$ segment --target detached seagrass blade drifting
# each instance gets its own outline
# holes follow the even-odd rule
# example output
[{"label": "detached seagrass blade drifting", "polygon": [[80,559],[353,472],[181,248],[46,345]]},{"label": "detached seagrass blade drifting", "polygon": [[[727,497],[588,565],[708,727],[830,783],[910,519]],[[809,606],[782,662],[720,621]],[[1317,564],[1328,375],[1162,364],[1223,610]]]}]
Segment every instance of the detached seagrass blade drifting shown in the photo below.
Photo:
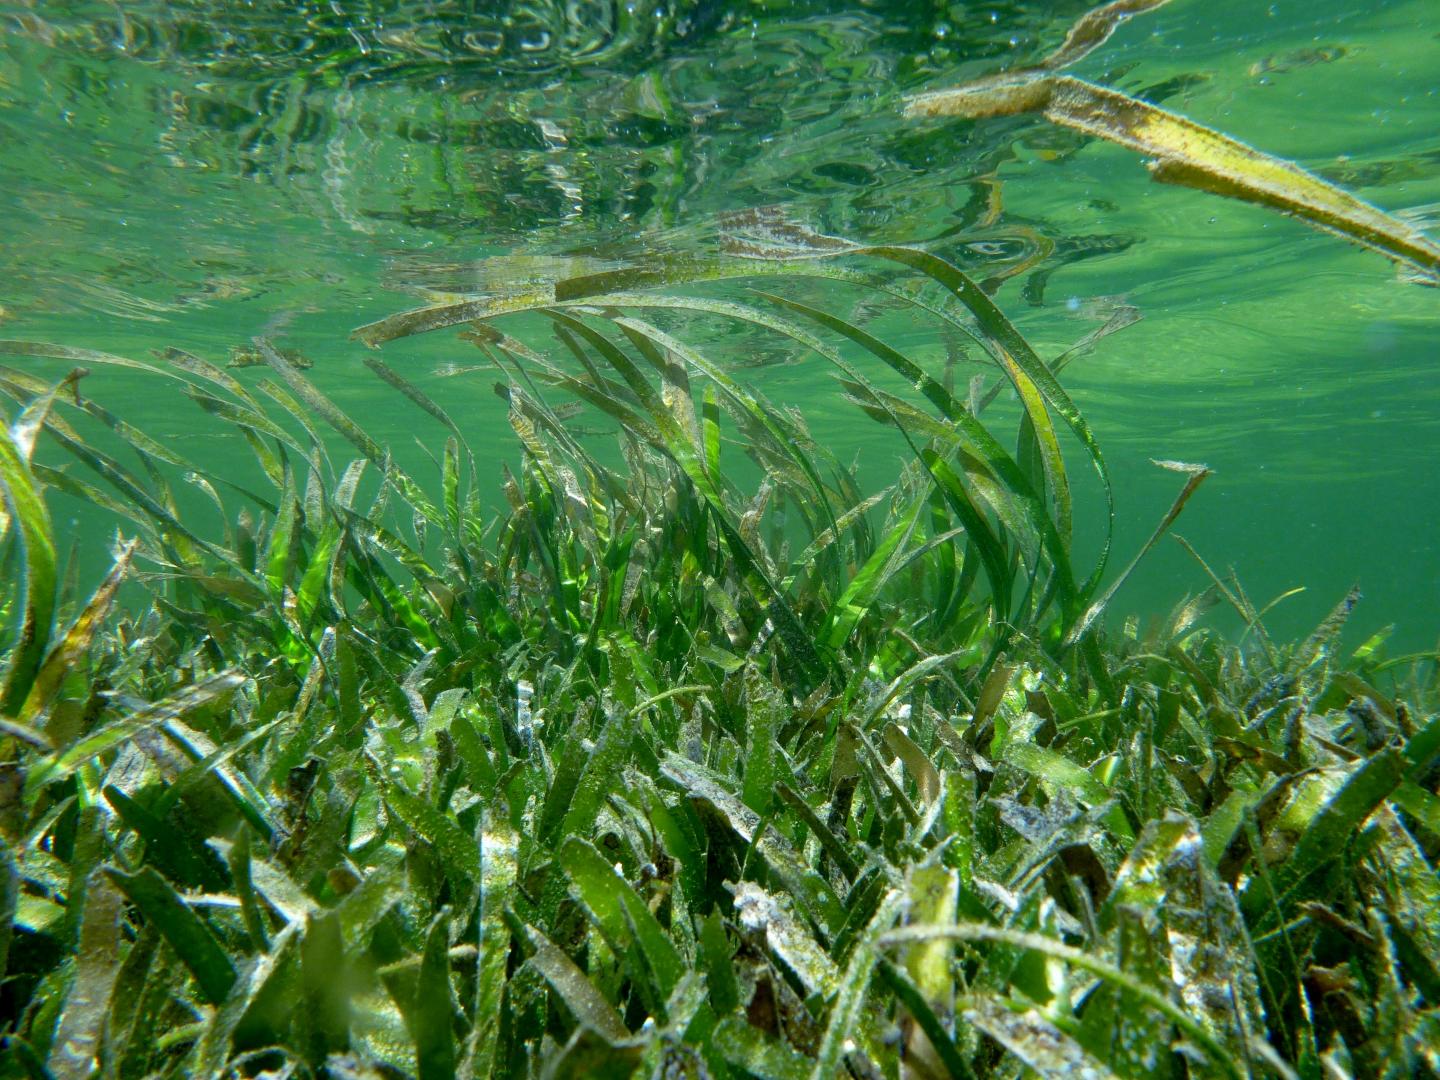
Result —
[{"label": "detached seagrass blade drifting", "polygon": [[1424,284],[1440,285],[1440,247],[1424,233],[1288,161],[1263,152],[1226,135],[1124,93],[1058,73],[1104,42],[1122,19],[1161,6],[1166,0],[1119,0],[1082,16],[1060,48],[1035,66],[984,78],[955,88],[924,93],[908,99],[904,113],[910,118],[943,116],[976,119],[1036,112],[1055,123],[1129,147],[1153,159],[1146,164],[1155,180],[1194,188],[1276,209],[1387,256]]}]

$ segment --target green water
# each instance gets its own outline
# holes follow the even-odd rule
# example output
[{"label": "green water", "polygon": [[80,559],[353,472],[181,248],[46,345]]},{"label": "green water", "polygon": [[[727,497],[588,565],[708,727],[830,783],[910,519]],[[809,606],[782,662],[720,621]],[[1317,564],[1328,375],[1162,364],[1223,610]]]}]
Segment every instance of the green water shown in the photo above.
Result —
[{"label": "green water", "polygon": [[[138,358],[171,344],[223,363],[231,347],[263,332],[313,359],[315,380],[405,460],[420,463],[441,437],[363,367],[352,327],[441,296],[487,291],[547,265],[488,259],[519,255],[624,262],[658,251],[710,251],[717,213],[773,203],[820,229],[860,241],[923,244],[982,278],[1003,274],[1053,244],[1051,256],[1005,281],[995,298],[1047,357],[1063,351],[1125,302],[1144,318],[1068,368],[1064,380],[1108,452],[1119,495],[1118,554],[1129,557],[1168,505],[1178,483],[1149,458],[1206,462],[1216,470],[1178,527],[1217,567],[1234,566],[1257,602],[1304,584],[1271,618],[1279,634],[1301,633],[1357,581],[1367,597],[1355,620],[1366,631],[1397,622],[1396,646],[1426,647],[1440,628],[1440,292],[1400,282],[1385,259],[1258,208],[1151,183],[1136,154],[1025,117],[974,122],[903,121],[901,96],[1033,61],[1057,44],[1086,3],[694,2],[206,4],[0,4],[0,336],[95,348]],[[1432,2],[1179,0],[1131,23],[1075,69],[1303,164],[1391,212],[1440,208],[1440,25]],[[716,350],[770,397],[800,406],[815,432],[878,486],[895,474],[902,447],[843,401],[818,361],[721,339]],[[489,373],[443,374],[478,356],[446,333],[387,345],[384,358],[444,401],[468,426],[483,461],[509,460],[516,451]],[[225,468],[247,457],[170,386],[136,373],[96,369],[84,391],[200,463]],[[1115,608],[1153,614],[1206,583],[1197,565],[1167,541],[1118,597]],[[946,345],[922,328],[889,327],[893,339],[938,368]],[[68,504],[61,517],[99,549],[115,523]],[[18,360],[59,377],[59,361]]]}]

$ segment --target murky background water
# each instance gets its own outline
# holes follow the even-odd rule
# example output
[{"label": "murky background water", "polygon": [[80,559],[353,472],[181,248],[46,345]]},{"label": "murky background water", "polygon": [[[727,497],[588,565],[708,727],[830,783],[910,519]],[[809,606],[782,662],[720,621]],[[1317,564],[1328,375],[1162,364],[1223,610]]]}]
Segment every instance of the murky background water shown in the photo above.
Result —
[{"label": "murky background water", "polygon": [[[1384,259],[1254,207],[1150,183],[1137,155],[1031,119],[904,122],[900,97],[1038,59],[1089,4],[693,0],[689,2],[189,3],[0,4],[0,337],[56,341],[140,358],[171,344],[223,363],[232,347],[261,332],[313,359],[313,377],[378,438],[422,462],[413,408],[365,371],[351,328],[438,296],[481,291],[565,259],[627,260],[658,250],[705,250],[719,212],[773,203],[820,229],[862,241],[924,244],[983,278],[1010,274],[995,297],[1046,356],[1058,354],[1126,303],[1144,318],[1069,368],[1064,379],[1108,451],[1120,498],[1119,556],[1128,557],[1164,511],[1178,484],[1149,458],[1204,461],[1217,470],[1178,527],[1218,567],[1234,566],[1257,602],[1304,584],[1270,619],[1280,634],[1302,633],[1357,580],[1367,596],[1355,619],[1366,631],[1394,621],[1402,648],[1433,644],[1440,615],[1440,291],[1400,283]],[[1388,210],[1440,215],[1440,23],[1432,0],[1179,1],[1130,23],[1073,72],[1121,88],[1306,165]],[[736,341],[728,359],[773,398],[799,404],[817,433],[879,485],[893,474],[901,448],[847,405],[820,364]],[[451,405],[487,459],[515,455],[488,375],[443,378],[436,370],[475,357],[449,333],[387,345],[384,358]],[[149,377],[105,369],[85,380],[86,392],[199,461],[227,468],[233,446],[193,406]],[[1197,565],[1167,541],[1114,605],[1150,614],[1205,584]],[[927,328],[898,328],[902,345],[939,364],[945,347]],[[70,506],[72,528],[103,539],[114,524]],[[10,360],[61,375],[59,361]]]}]

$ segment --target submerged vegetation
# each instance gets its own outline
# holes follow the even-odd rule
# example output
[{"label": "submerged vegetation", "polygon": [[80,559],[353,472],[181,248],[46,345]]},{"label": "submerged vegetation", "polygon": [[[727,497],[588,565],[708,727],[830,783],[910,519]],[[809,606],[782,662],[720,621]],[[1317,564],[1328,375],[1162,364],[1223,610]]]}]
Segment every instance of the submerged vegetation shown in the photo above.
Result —
[{"label": "submerged vegetation", "polygon": [[[523,463],[504,478],[505,512],[486,514],[463,422],[372,354],[366,364],[446,435],[433,486],[410,474],[266,340],[254,344],[268,371],[255,383],[175,348],[151,362],[34,343],[0,342],[0,352],[83,364],[57,383],[6,365],[0,385],[19,410],[0,436],[11,579],[3,773],[5,1075],[686,1076],[1098,1076],[1414,1076],[1440,1073],[1440,894],[1432,861],[1440,830],[1435,657],[1383,657],[1382,635],[1347,653],[1338,644],[1353,595],[1298,646],[1276,644],[1237,580],[1219,576],[1156,627],[1104,626],[1106,564],[1073,564],[1071,481],[1061,434],[1109,485],[1095,436],[1047,366],[979,287],[952,265],[914,248],[853,246],[759,213],[730,220],[723,258],[590,274],[534,292],[398,316],[357,332],[372,343],[459,322],[506,402]],[[735,321],[810,349],[861,413],[898,431],[910,461],[884,490],[867,494],[799,418],[738,383],[681,328]],[[108,364],[149,369],[247,442],[265,481],[256,489],[201,471],[84,395],[84,369]],[[972,341],[1020,407],[997,421],[983,376],[959,391],[857,323],[799,298],[811,278],[939,322]],[[111,574],[88,600],[58,554],[46,490],[94,501],[126,522]],[[623,464],[605,464],[570,432],[555,390],[619,424]],[[219,539],[196,529],[175,470],[227,521]],[[509,335],[503,315],[543,315],[559,354]],[[1236,608],[1247,631],[1234,643],[1196,625],[1217,601]],[[1207,472],[1166,462],[1185,476],[1165,531]],[[143,603],[116,606],[124,581],[145,585]],[[45,465],[44,438],[74,460]],[[742,275],[756,291],[714,295]],[[358,456],[342,464],[326,427]]]},{"label": "submerged vegetation", "polygon": [[[371,351],[364,362],[442,438],[429,478],[409,470],[302,372],[311,362],[259,338],[220,364],[172,347],[146,360],[35,342],[0,341],[0,390],[13,405],[0,432],[3,681],[0,685],[0,1066],[1,1076],[654,1077],[1387,1077],[1440,1076],[1440,657],[1386,654],[1384,633],[1344,646],[1353,592],[1298,644],[1275,641],[1243,586],[1190,549],[1206,587],[1146,629],[1112,612],[1130,568],[1171,530],[1209,470],[1172,461],[1177,495],[1140,552],[1110,553],[1117,502],[1099,440],[1058,378],[1076,351],[1042,359],[978,282],[932,251],[855,244],[755,210],[729,217],[713,257],[651,259],[407,311],[355,331],[365,346],[458,326],[471,373],[494,379],[518,445],[495,512],[464,421]],[[906,457],[887,487],[869,492],[794,410],[757,394],[707,332],[720,325],[806,354],[864,419],[890,429]],[[188,399],[254,454],[253,478],[208,472],[89,396],[85,376],[106,365],[139,370]],[[91,594],[49,515],[55,494],[100,506],[120,523],[111,572]],[[966,381],[892,345],[879,311],[934,324],[974,364]],[[1021,76],[1055,90],[1058,70],[1153,0],[1128,0],[1083,20],[1054,58]],[[578,436],[576,415],[617,428],[618,450]],[[1213,606],[1231,607],[1243,629],[1229,638],[1202,623]],[[1098,479],[1096,504],[1076,496],[1075,460]],[[1089,560],[1075,554],[1086,514],[1102,539]],[[1384,221],[1373,246],[1399,254]]]}]

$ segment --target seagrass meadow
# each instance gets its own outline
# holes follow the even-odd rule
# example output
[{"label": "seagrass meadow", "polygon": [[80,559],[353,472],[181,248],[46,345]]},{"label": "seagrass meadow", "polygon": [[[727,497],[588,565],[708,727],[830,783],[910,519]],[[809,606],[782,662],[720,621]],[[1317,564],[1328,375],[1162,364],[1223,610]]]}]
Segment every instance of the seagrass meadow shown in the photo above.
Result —
[{"label": "seagrass meadow", "polygon": [[[891,1078],[1440,1078],[1440,655],[1352,625],[1360,590],[1342,591],[1304,632],[1278,634],[1238,573],[1178,530],[1207,513],[1207,465],[1156,459],[1170,503],[1137,533],[1116,526],[1142,513],[1106,458],[1107,432],[1068,384],[1072,362],[1122,342],[1139,313],[1124,304],[1070,348],[1037,346],[1001,286],[1039,262],[964,268],[942,244],[851,240],[774,204],[715,214],[691,250],[668,244],[614,259],[517,260],[499,288],[424,291],[420,301],[302,353],[263,333],[221,357],[162,341],[111,351],[37,338],[0,339],[0,659],[0,1078]],[[1148,157],[1153,178],[1329,232],[1315,241],[1433,285],[1440,253],[1425,231],[1317,175],[1129,94],[1063,74],[1157,0],[1122,0],[1079,16],[1039,59],[894,103],[907,124],[1037,117]],[[799,354],[847,424],[881,433],[896,450],[878,483],[795,405],[770,397],[746,358]],[[422,340],[445,353],[446,375],[494,389],[504,440],[404,364],[404,347]],[[1163,550],[1181,553],[1198,584],[1159,616],[1126,617],[1126,583]],[[341,360],[367,370],[371,396],[336,393],[322,376]],[[225,456],[150,422],[173,413],[224,439]],[[403,412],[419,452],[376,430],[377,401]],[[107,398],[108,373],[145,387],[143,402]],[[916,344],[916,327],[947,345],[944,363]],[[78,505],[103,531],[66,526]],[[334,70],[359,61],[331,41]]]}]

